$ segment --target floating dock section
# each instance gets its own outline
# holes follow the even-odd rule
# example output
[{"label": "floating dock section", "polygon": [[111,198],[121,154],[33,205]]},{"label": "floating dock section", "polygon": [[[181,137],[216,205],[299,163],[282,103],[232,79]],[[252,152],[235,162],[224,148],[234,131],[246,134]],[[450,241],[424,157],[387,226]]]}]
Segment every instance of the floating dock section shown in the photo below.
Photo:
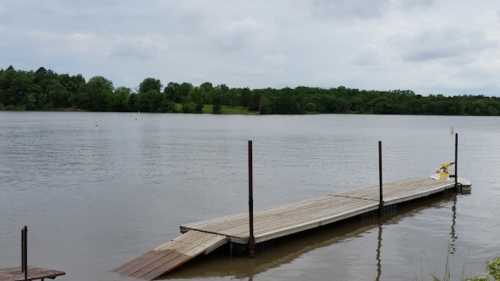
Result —
[{"label": "floating dock section", "polygon": [[[249,196],[249,212],[222,217],[210,220],[181,225],[180,230],[183,234],[175,239],[147,252],[143,255],[128,262],[114,271],[134,278],[152,280],[172,271],[195,257],[209,253],[227,243],[247,245],[250,256],[254,256],[255,244],[283,237],[337,222],[360,215],[376,211],[382,211],[385,207],[412,201],[451,189],[459,191],[465,186],[470,187],[470,183],[465,180],[458,178],[457,168],[458,164],[458,134],[455,134],[455,161],[442,166],[436,178],[411,179],[384,184],[382,174],[382,143],[378,142],[379,162],[379,184],[349,192],[331,194],[253,213],[253,162],[252,141],[248,142]],[[454,163],[455,168],[454,175],[448,176],[447,168]]]},{"label": "floating dock section", "polygon": [[[226,243],[247,244],[250,236],[249,229],[249,213],[242,213],[209,220],[187,224],[180,226],[182,235],[154,249],[114,270],[128,276],[140,279],[152,280],[177,268],[181,265],[197,256],[207,254]],[[255,244],[293,234],[350,218],[379,209],[379,199],[378,186],[373,186],[354,191],[335,194],[329,194],[318,198],[310,199],[254,213],[254,226]],[[430,178],[420,179],[407,180],[384,184],[384,207],[414,200],[455,188],[455,179],[445,180],[435,180]]]},{"label": "floating dock section", "polygon": [[[356,191],[336,194],[331,194],[316,198],[298,202],[256,213],[254,219],[255,242],[259,243],[318,227],[379,209],[378,186],[374,186]],[[419,179],[396,182],[384,185],[384,207],[420,198],[449,189],[454,187],[454,181],[441,181],[430,179]],[[248,214],[244,213],[180,226],[183,233],[191,230],[208,233],[214,233],[226,236],[232,243],[247,244],[249,239]]]}]

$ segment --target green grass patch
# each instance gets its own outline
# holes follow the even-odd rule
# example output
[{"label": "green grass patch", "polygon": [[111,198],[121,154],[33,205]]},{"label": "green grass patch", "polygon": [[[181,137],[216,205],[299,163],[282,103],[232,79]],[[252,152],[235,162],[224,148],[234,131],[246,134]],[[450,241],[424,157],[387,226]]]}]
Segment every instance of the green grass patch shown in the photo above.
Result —
[{"label": "green grass patch", "polygon": [[203,111],[203,113],[212,113],[213,109],[213,105],[211,104],[204,104]]},{"label": "green grass patch", "polygon": [[[500,281],[500,257],[498,257],[488,262],[486,267],[487,271],[487,275],[482,275],[466,278],[465,281]],[[450,280],[448,274],[447,278],[441,279],[438,278],[433,275],[432,276],[432,280],[435,281],[441,281]]]},{"label": "green grass patch", "polygon": [[[240,114],[244,115],[249,114],[256,114],[256,112],[250,111],[249,111],[247,107],[241,106],[234,106],[222,105],[221,108],[221,113],[219,114]],[[204,104],[203,108],[202,113],[207,114],[212,114],[213,112],[213,105],[211,104]],[[178,103],[176,103],[175,108],[175,112],[182,113],[183,109],[182,104]]]},{"label": "green grass patch", "polygon": [[500,257],[497,257],[489,262],[488,265],[488,271],[491,277],[492,276],[496,281],[500,281]]},{"label": "green grass patch", "polygon": [[229,106],[223,105],[221,109],[221,113],[224,114],[253,114],[256,112],[250,112],[247,107],[239,106]]}]

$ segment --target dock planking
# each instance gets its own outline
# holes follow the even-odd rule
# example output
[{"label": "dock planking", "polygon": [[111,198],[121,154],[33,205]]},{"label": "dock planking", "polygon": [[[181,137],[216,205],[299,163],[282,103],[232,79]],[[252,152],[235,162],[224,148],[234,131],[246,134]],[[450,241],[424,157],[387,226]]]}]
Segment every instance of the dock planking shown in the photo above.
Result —
[{"label": "dock planking", "polygon": [[12,281],[35,280],[54,279],[57,277],[65,275],[65,272],[61,271],[54,270],[41,268],[37,267],[29,267],[27,274],[27,279],[25,279],[25,274],[20,267],[12,267],[8,268],[0,269],[0,281]]},{"label": "dock planking", "polygon": [[[378,186],[373,186],[354,191],[335,194],[330,194],[317,198],[310,199],[254,213],[254,233],[256,242],[259,243],[324,225],[372,211],[377,210],[379,206]],[[454,187],[454,180],[441,181],[430,179],[413,179],[384,184],[384,206],[388,206],[427,196]],[[211,220],[182,225],[181,232],[192,230],[209,233],[214,233],[227,236],[230,241],[234,243],[247,244],[249,235],[248,226],[248,213],[227,216]]]},{"label": "dock planking", "polygon": [[188,261],[201,254],[206,254],[226,243],[227,239],[226,236],[195,231],[189,231],[171,241],[165,243],[145,253],[145,254],[130,261],[116,269],[114,271],[124,275],[140,279],[151,280],[160,276],[169,271],[173,270]]},{"label": "dock planking", "polygon": [[[249,243],[249,213],[241,213],[203,221],[181,225],[180,229],[183,234],[175,239],[166,243],[119,267],[115,271],[128,276],[143,279],[152,280],[177,268],[181,265],[197,256],[208,253],[228,242],[232,243],[245,244]],[[288,204],[271,209],[255,212],[254,217],[254,232],[255,242],[259,243],[290,235],[374,211],[379,209],[379,197],[378,186],[372,186],[352,191],[332,194]],[[405,180],[384,184],[384,206],[389,206],[406,202],[429,196],[455,187],[455,179],[443,180],[437,180],[429,178]]]}]

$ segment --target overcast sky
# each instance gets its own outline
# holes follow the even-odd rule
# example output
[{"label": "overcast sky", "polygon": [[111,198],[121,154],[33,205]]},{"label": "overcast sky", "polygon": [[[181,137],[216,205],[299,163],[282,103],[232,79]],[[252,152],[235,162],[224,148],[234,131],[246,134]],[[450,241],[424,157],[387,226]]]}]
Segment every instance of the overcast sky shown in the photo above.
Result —
[{"label": "overcast sky", "polygon": [[229,0],[183,1],[80,0],[0,0],[0,69],[12,64],[15,68],[32,69],[44,66],[60,73],[81,73],[87,77],[102,75],[112,80],[116,86],[136,87],[144,77],[156,77],[165,82],[176,81],[225,83],[230,86],[277,87],[304,85],[326,87],[344,86],[367,89],[412,89],[421,94],[436,93],[455,94],[478,93],[500,95],[500,1],[440,0],[375,0],[247,1]]}]

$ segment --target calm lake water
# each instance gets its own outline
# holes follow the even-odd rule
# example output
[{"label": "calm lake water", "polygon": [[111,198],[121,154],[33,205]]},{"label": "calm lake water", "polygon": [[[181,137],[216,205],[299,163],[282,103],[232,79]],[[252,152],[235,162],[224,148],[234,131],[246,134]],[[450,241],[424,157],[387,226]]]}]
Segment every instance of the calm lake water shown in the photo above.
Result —
[{"label": "calm lake water", "polygon": [[366,217],[275,243],[257,254],[255,259],[222,255],[199,259],[171,275],[167,279],[218,280],[432,280],[432,275],[442,278],[449,271],[455,280],[484,271],[485,261],[500,254],[500,119],[481,117],[445,117],[345,115],[283,116],[229,116],[156,114],[0,112],[0,266],[19,265],[20,229],[25,223],[30,228],[30,263],[65,270],[69,275],[61,280],[77,281],[126,279],[110,271],[127,260],[177,236],[180,224],[243,211],[247,208],[246,144],[248,139],[254,139],[255,163],[255,205],[257,210],[289,202],[377,183],[377,141],[382,139],[384,147],[384,176],[387,181],[411,177],[427,177],[442,162],[453,158],[452,125],[460,134],[460,174],[473,182],[472,195],[447,194],[399,209],[382,217]]}]

